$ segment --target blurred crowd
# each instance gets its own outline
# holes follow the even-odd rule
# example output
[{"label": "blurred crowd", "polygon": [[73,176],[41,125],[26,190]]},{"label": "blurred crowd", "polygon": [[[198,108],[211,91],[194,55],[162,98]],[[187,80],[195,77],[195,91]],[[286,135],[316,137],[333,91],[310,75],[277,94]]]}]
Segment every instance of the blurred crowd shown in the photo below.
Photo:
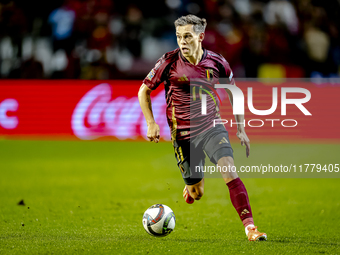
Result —
[{"label": "blurred crowd", "polygon": [[230,64],[236,77],[269,77],[276,78],[325,77],[340,77],[340,1],[336,0],[170,0],[151,1],[83,0],[16,0],[0,0],[0,78],[15,79],[143,79],[158,59],[166,52],[177,48],[174,21],[179,17],[190,13],[207,19],[208,24],[203,47],[222,54]]}]

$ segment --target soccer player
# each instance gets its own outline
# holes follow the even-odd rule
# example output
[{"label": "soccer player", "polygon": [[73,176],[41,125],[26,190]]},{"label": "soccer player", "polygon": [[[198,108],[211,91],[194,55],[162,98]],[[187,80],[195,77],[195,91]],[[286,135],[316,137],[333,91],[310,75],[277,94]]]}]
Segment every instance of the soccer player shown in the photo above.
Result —
[{"label": "soccer player", "polygon": [[[213,121],[220,118],[218,111],[218,94],[213,86],[217,83],[220,78],[227,78],[231,85],[235,85],[232,72],[228,63],[221,55],[202,48],[202,43],[205,34],[206,20],[193,15],[179,17],[175,22],[177,41],[179,48],[164,54],[159,60],[144,80],[138,94],[140,105],[148,126],[147,136],[149,140],[158,143],[160,138],[160,130],[153,117],[150,95],[163,81],[165,86],[167,107],[166,114],[171,133],[172,142],[179,168],[185,183],[183,194],[185,201],[190,204],[202,197],[204,192],[204,171],[196,171],[197,167],[202,169],[205,163],[205,152],[213,164],[230,169],[234,166],[233,151],[229,141],[228,133],[223,125],[214,125]],[[267,235],[258,231],[254,224],[246,188],[235,171],[221,171],[222,176],[229,189],[230,198],[244,226],[248,241],[267,240]],[[246,145],[246,156],[249,156],[250,143],[242,124],[237,124],[237,136],[240,140],[242,145]],[[202,94],[206,94],[206,115],[201,114],[201,104]],[[243,123],[244,115],[235,115],[236,123]],[[232,92],[227,90],[231,104],[233,104]]]}]

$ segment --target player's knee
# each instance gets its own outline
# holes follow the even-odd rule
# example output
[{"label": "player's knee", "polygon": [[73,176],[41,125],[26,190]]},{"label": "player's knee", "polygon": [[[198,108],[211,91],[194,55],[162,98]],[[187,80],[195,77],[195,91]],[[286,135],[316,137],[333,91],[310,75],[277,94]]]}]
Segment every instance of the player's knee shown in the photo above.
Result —
[{"label": "player's knee", "polygon": [[226,167],[227,170],[225,171],[221,171],[222,176],[225,182],[228,183],[234,179],[238,178],[238,174],[237,173],[236,168],[234,165],[234,161],[232,157],[223,157],[218,161],[218,165],[222,167]]},{"label": "player's knee", "polygon": [[229,157],[223,157],[218,160],[218,165],[221,166],[232,166],[230,167],[234,166],[234,161],[232,157],[228,156]]}]

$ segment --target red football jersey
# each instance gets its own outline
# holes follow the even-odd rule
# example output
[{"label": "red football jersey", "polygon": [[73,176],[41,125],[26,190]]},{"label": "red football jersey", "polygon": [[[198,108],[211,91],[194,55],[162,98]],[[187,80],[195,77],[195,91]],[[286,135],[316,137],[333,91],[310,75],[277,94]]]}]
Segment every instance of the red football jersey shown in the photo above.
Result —
[{"label": "red football jersey", "polygon": [[[205,49],[200,62],[196,65],[191,64],[181,53],[179,48],[165,54],[159,59],[154,67],[142,82],[154,91],[163,81],[165,86],[167,107],[166,113],[173,140],[182,140],[191,138],[213,127],[213,120],[220,117],[218,112],[220,103],[218,94],[213,86],[218,82],[220,78],[227,78],[229,84],[234,84],[233,74],[228,63],[221,55]],[[206,94],[206,114],[202,115],[202,94]]]}]

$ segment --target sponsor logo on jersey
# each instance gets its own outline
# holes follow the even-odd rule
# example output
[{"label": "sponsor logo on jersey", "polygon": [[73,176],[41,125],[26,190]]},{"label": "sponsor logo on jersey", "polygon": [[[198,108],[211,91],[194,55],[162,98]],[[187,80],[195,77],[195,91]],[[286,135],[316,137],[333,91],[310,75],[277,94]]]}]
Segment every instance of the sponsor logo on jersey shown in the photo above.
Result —
[{"label": "sponsor logo on jersey", "polygon": [[240,216],[250,213],[247,209],[245,209],[241,212]]},{"label": "sponsor logo on jersey", "polygon": [[225,137],[223,137],[223,139],[218,143],[220,144],[225,143],[229,143]]},{"label": "sponsor logo on jersey", "polygon": [[180,81],[189,81],[189,80],[185,74],[184,74],[177,80]]}]

